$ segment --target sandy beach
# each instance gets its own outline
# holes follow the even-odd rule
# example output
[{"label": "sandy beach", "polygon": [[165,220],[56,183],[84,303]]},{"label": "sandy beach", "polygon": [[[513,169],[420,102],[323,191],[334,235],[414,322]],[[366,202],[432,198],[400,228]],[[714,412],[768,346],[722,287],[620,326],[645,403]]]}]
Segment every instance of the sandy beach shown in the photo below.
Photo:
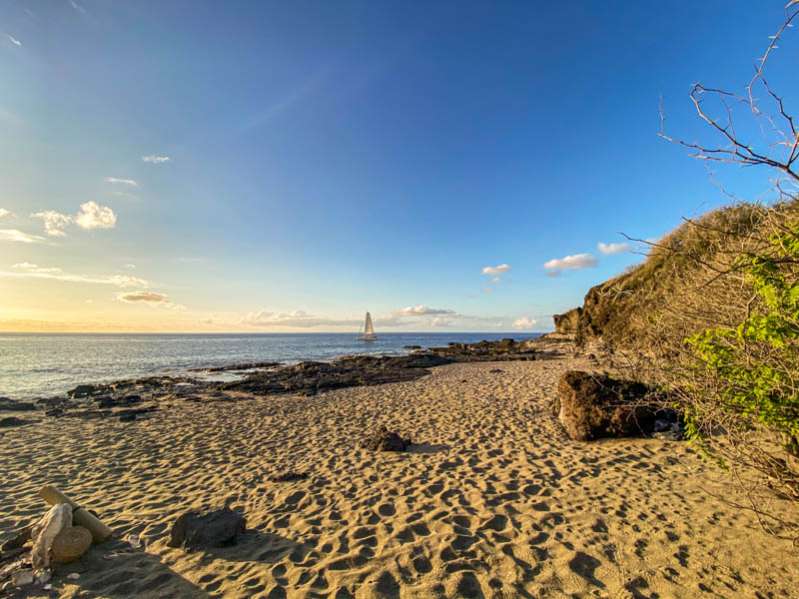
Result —
[{"label": "sandy beach", "polygon": [[[35,492],[46,483],[54,484],[94,511],[115,530],[115,539],[95,547],[78,562],[57,568],[51,596],[74,597],[614,597],[799,597],[799,555],[790,544],[765,535],[754,516],[711,496],[728,494],[721,477],[683,442],[638,439],[580,443],[568,440],[548,408],[560,375],[567,369],[591,367],[585,360],[568,357],[528,362],[451,364],[433,369],[431,375],[415,381],[338,390],[310,397],[289,395],[258,397],[236,394],[190,402],[178,398],[162,401],[161,410],[138,422],[44,419],[33,425],[5,430],[0,438],[1,463],[0,524],[3,534],[42,515],[45,506]],[[246,515],[248,530],[234,547],[191,553],[165,546],[168,530],[176,516],[187,509],[226,502]],[[362,438],[382,423],[416,442],[411,453],[376,453],[359,447]],[[279,483],[268,480],[285,471],[307,472],[308,480]]]}]

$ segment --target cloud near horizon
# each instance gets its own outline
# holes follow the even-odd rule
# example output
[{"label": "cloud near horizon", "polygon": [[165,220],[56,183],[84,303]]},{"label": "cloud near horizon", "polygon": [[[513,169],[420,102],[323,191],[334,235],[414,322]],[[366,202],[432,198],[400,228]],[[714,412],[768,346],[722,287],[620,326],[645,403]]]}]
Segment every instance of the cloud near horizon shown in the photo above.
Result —
[{"label": "cloud near horizon", "polygon": [[6,209],[2,208],[0,208],[0,220],[2,220],[8,218],[13,218],[14,214],[10,211]]},{"label": "cloud near horizon", "polygon": [[548,261],[544,264],[544,268],[556,274],[563,270],[577,270],[596,267],[598,263],[597,259],[592,254],[586,253],[569,255],[562,258],[554,259]]},{"label": "cloud near horizon", "polygon": [[605,255],[612,255],[629,252],[632,248],[630,244],[625,242],[615,243],[609,243],[599,242],[597,246],[600,252]]},{"label": "cloud near horizon", "polygon": [[136,304],[137,303],[144,304],[153,307],[161,307],[173,310],[184,310],[185,306],[171,302],[168,296],[164,294],[147,290],[141,291],[123,293],[117,294],[117,300],[126,303]]},{"label": "cloud near horizon", "polygon": [[518,318],[514,321],[512,325],[514,329],[523,330],[528,330],[533,329],[537,322],[535,319],[526,316]]},{"label": "cloud near horizon", "polygon": [[407,316],[452,315],[456,314],[455,310],[431,308],[421,304],[413,306],[409,306],[396,311],[394,315],[401,316]]}]

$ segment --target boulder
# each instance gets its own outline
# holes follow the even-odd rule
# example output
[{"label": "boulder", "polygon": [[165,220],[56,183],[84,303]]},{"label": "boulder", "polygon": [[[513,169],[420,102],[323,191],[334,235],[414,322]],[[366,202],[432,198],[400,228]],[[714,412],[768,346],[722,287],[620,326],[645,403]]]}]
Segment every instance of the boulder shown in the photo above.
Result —
[{"label": "boulder", "polygon": [[7,428],[26,425],[31,422],[15,417],[6,417],[1,419],[0,420],[0,428]]},{"label": "boulder", "polygon": [[614,379],[603,374],[575,371],[569,371],[562,376],[558,386],[558,396],[553,403],[553,412],[572,440],[586,441],[604,437],[625,437],[649,435],[655,432],[655,421],[669,419],[676,422],[677,418],[673,411],[660,408],[666,398],[640,382]]},{"label": "boulder", "polygon": [[183,514],[175,521],[170,532],[169,547],[178,548],[182,547],[190,551],[194,550],[221,547],[236,544],[238,535],[246,531],[246,521],[243,515],[226,507],[221,509],[201,511],[190,511]]},{"label": "boulder", "polygon": [[303,481],[308,479],[309,475],[305,472],[286,471],[270,478],[269,481],[277,483]]},{"label": "boulder", "polygon": [[410,439],[404,439],[399,434],[390,431],[383,425],[362,444],[364,448],[374,451],[394,451],[399,452],[406,451],[412,443]]}]

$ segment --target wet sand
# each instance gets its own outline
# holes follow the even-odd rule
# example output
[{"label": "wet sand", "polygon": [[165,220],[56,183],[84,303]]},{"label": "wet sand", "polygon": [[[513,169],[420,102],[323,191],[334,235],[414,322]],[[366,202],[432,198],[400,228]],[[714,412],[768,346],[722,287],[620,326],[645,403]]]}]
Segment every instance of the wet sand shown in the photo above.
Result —
[{"label": "wet sand", "polygon": [[[644,439],[579,443],[568,440],[550,414],[549,402],[560,374],[569,368],[590,366],[577,358],[529,362],[467,363],[434,368],[430,376],[414,381],[338,390],[312,397],[228,395],[228,399],[168,400],[148,419],[130,423],[61,418],[1,432],[0,530],[4,533],[39,516],[45,508],[35,492],[49,482],[97,512],[116,532],[117,539],[97,547],[75,564],[60,567],[53,580],[54,594],[66,597],[633,597],[799,597],[799,550],[762,532],[753,516],[705,493],[728,494],[723,478],[683,443]],[[236,546],[191,554],[165,546],[170,524],[183,510],[226,502],[245,513],[249,529]],[[408,454],[376,453],[359,448],[360,441],[382,423],[419,444]],[[288,470],[308,473],[308,480],[274,484],[269,479]]]}]

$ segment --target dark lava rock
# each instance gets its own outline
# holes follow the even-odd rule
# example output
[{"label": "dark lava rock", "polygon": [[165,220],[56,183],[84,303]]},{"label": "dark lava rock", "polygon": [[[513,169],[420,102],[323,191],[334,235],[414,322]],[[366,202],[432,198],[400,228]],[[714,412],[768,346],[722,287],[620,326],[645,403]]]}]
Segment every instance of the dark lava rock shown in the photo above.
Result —
[{"label": "dark lava rock", "polygon": [[190,511],[183,514],[175,521],[170,532],[169,547],[191,550],[204,549],[234,545],[237,541],[237,536],[246,531],[246,520],[242,514],[226,507],[221,509],[204,511]]},{"label": "dark lava rock", "polygon": [[118,398],[107,396],[96,397],[92,399],[100,409],[110,409],[116,407],[125,407],[140,403],[141,399],[141,395],[128,395]]},{"label": "dark lava rock", "polygon": [[111,391],[112,387],[108,385],[104,385],[82,384],[84,385],[79,385],[67,392],[68,397],[75,399],[85,398],[103,393],[107,393]]},{"label": "dark lava rock", "polygon": [[363,446],[364,448],[375,451],[390,451],[401,452],[406,451],[412,444],[411,439],[403,439],[399,434],[390,431],[383,425],[379,430],[364,441]]},{"label": "dark lava rock", "polygon": [[0,428],[7,428],[21,426],[25,425],[30,424],[30,422],[16,417],[6,417],[1,419],[0,420]]},{"label": "dark lava rock", "polygon": [[494,369],[490,369],[489,372],[494,374],[503,373],[504,371],[503,369],[497,368],[492,368]]},{"label": "dark lava rock", "polygon": [[413,351],[417,350],[421,350],[423,348],[419,345],[407,345],[403,347],[405,348],[403,349]]},{"label": "dark lava rock", "polygon": [[309,477],[308,473],[302,472],[287,471],[270,478],[269,480],[276,483],[291,482],[307,480]]},{"label": "dark lava rock", "polygon": [[149,406],[140,408],[119,410],[113,414],[117,416],[121,422],[131,422],[137,420],[139,416],[154,412],[159,409],[155,406]]},{"label": "dark lava rock", "polygon": [[615,379],[603,374],[574,371],[569,371],[562,376],[558,386],[558,396],[553,403],[553,411],[571,439],[585,441],[606,437],[626,437],[652,434],[655,430],[655,424],[658,419],[677,421],[677,413],[658,407],[664,405],[665,397],[642,383],[633,381]]},{"label": "dark lava rock", "polygon": [[16,401],[6,397],[0,397],[0,411],[33,411],[37,409],[36,405],[30,402]]}]

